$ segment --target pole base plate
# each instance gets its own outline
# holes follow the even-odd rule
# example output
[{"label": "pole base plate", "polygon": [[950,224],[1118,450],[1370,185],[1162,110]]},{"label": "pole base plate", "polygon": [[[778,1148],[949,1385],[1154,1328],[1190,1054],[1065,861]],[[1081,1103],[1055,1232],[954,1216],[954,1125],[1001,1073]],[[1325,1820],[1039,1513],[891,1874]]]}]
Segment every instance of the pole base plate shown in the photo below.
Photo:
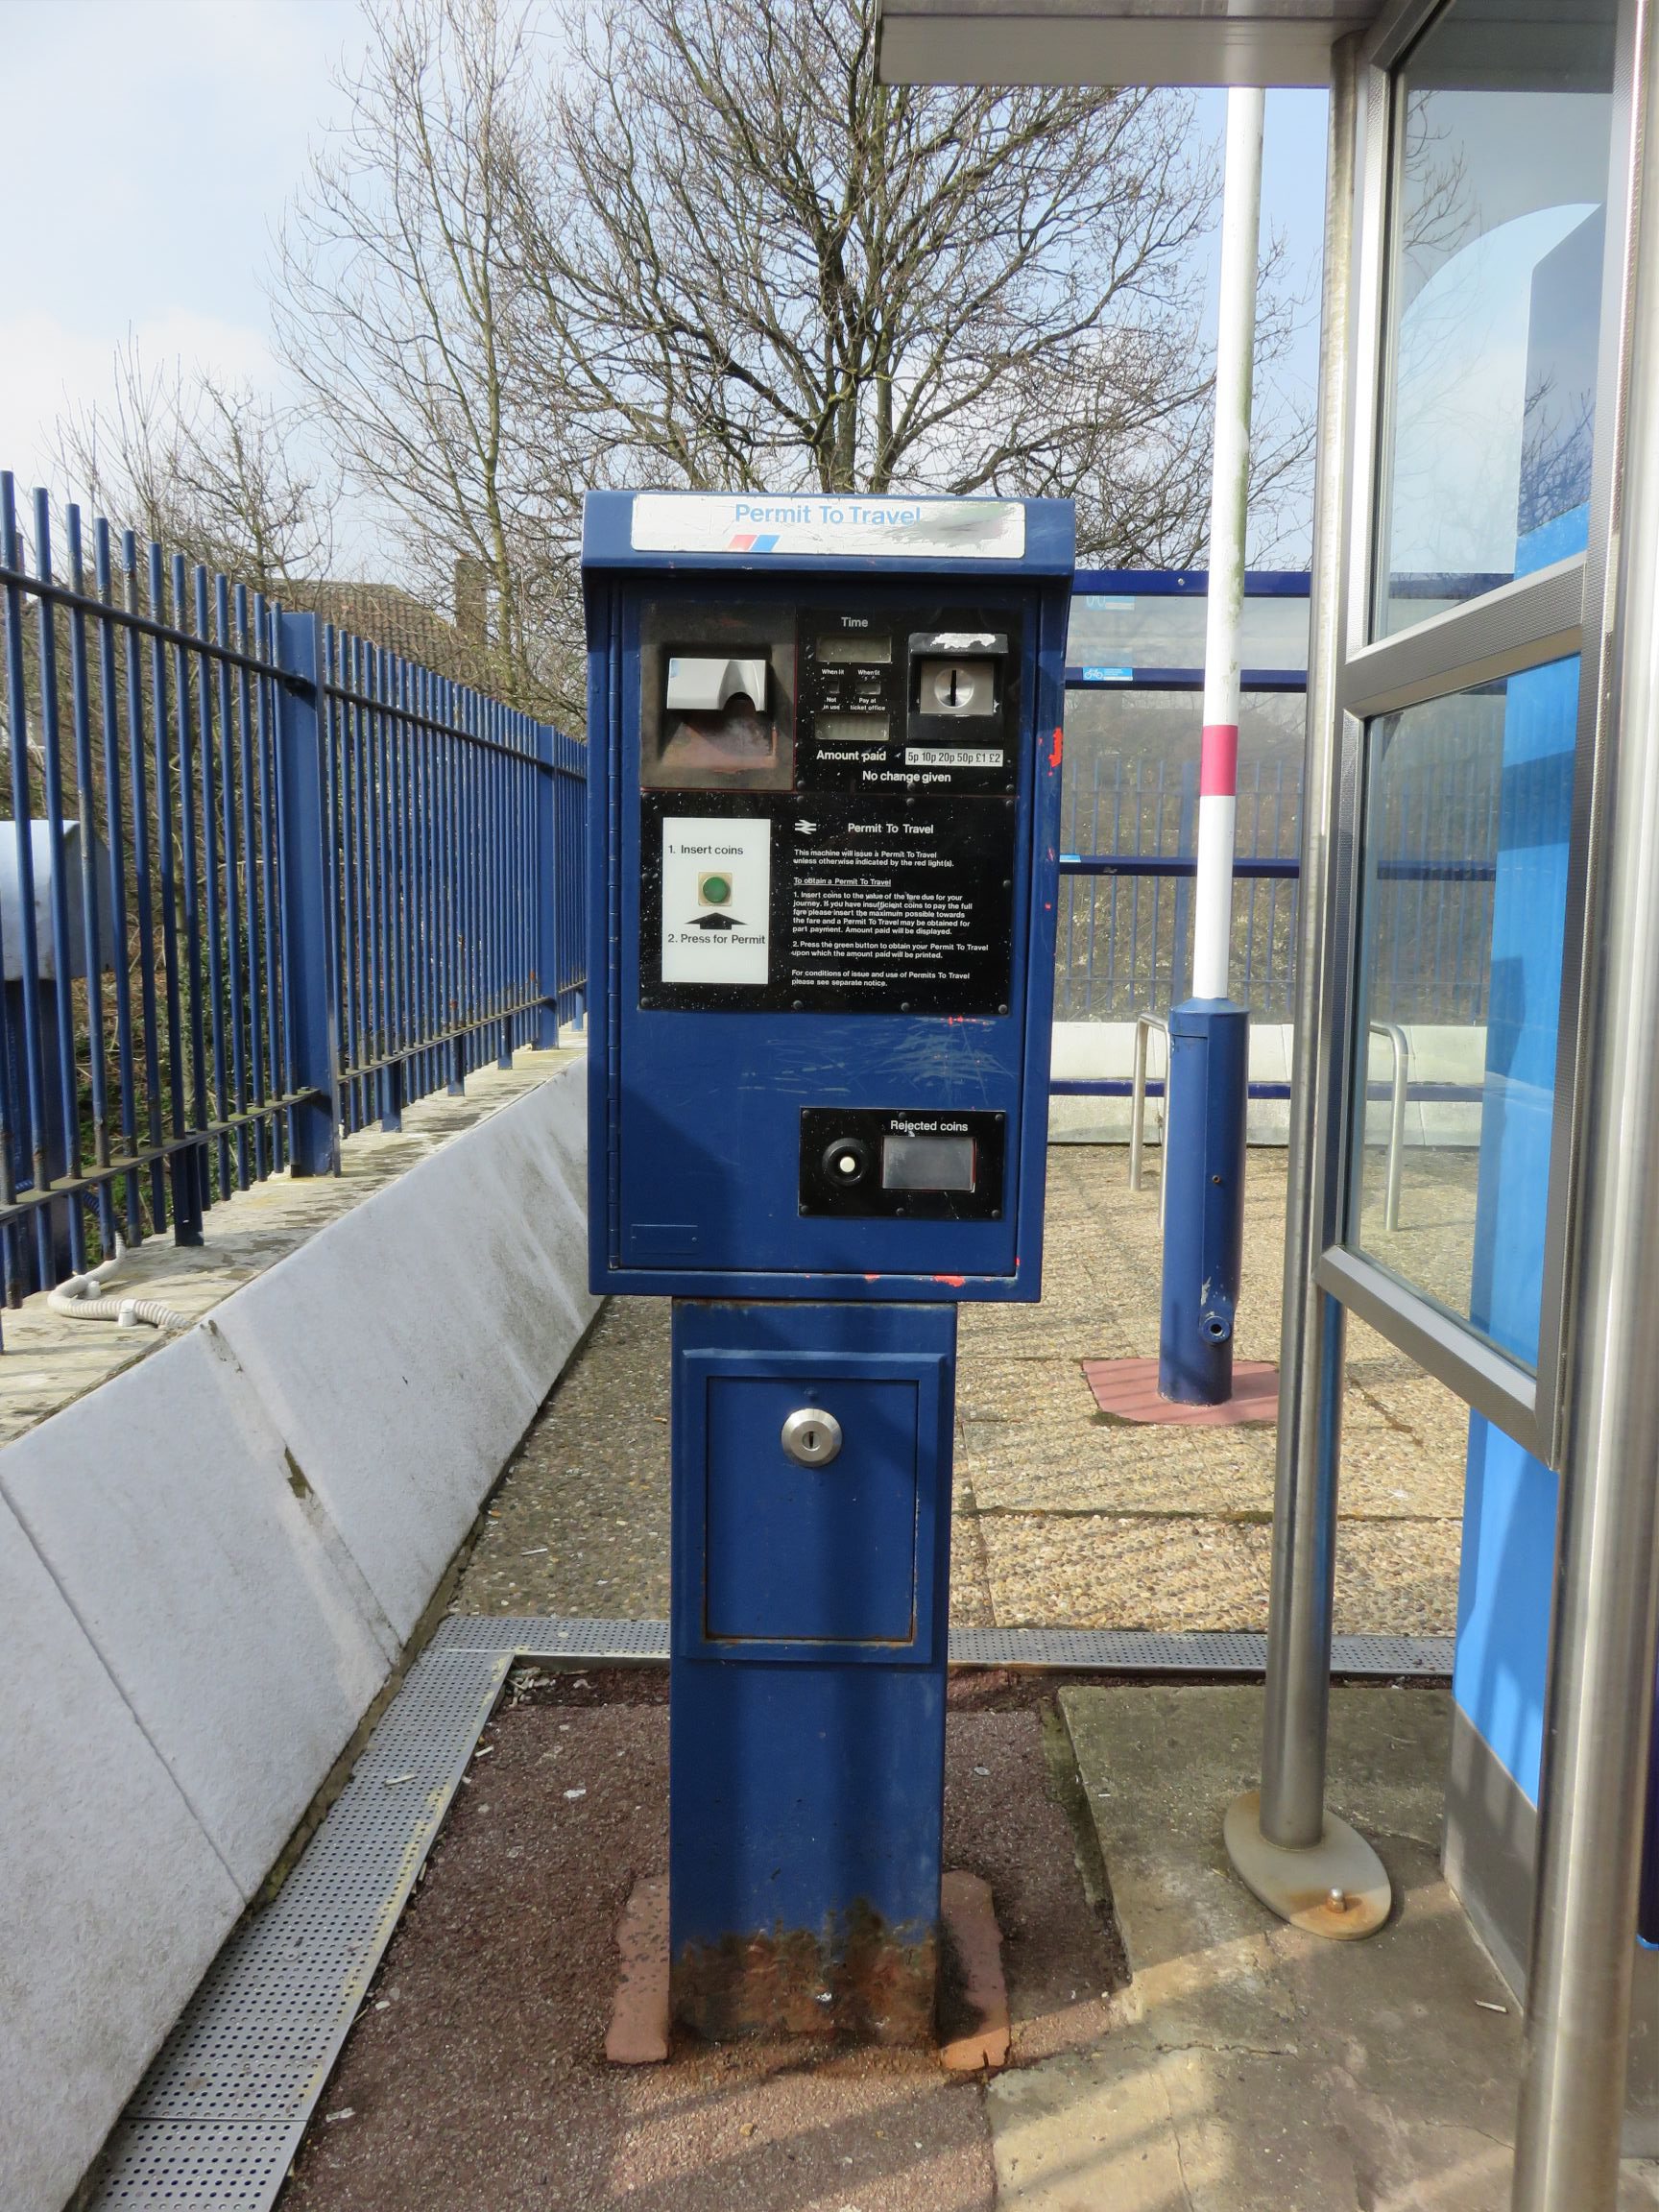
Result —
[{"label": "pole base plate", "polygon": [[1277,1421],[1279,1371],[1275,1362],[1235,1360],[1232,1396],[1218,1405],[1193,1404],[1165,1398],[1159,1391],[1160,1358],[1152,1358],[1083,1359],[1082,1370],[1100,1412],[1113,1422],[1211,1427],[1266,1424]]},{"label": "pole base plate", "polygon": [[1307,1933],[1336,1940],[1358,1940],[1377,1933],[1388,1920],[1392,1898],[1390,1879],[1372,1845],[1348,1823],[1327,1810],[1321,1842],[1302,1851],[1275,1845],[1262,1836],[1260,1823],[1260,1790],[1251,1790],[1233,1801],[1224,1818],[1224,1841],[1234,1868],[1248,1888],[1271,1912]]}]

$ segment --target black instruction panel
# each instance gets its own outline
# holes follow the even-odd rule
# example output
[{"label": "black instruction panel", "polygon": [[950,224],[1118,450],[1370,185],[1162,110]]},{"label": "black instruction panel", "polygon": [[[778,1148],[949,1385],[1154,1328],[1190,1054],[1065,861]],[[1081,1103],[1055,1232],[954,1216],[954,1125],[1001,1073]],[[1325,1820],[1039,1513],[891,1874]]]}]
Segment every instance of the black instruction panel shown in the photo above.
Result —
[{"label": "black instruction panel", "polygon": [[932,608],[865,614],[804,611],[791,637],[773,607],[750,636],[729,621],[647,625],[642,652],[639,1004],[645,1008],[998,1016],[1010,1011],[1020,759],[1019,632],[1013,610]]}]

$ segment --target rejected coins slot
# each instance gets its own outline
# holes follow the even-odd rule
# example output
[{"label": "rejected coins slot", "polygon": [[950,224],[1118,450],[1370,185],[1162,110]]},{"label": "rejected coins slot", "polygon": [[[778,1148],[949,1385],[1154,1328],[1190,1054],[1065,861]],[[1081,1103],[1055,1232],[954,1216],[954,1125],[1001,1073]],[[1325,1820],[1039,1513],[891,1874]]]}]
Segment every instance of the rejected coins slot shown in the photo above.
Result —
[{"label": "rejected coins slot", "polygon": [[975,1145],[971,1136],[888,1135],[882,1139],[882,1187],[889,1190],[972,1192],[975,1188]]}]

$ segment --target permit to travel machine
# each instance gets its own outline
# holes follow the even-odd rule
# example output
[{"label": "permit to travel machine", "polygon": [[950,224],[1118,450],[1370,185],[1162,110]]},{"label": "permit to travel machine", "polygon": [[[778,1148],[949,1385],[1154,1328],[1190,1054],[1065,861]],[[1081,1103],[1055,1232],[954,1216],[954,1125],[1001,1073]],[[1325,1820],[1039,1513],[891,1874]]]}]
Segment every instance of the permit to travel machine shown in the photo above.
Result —
[{"label": "permit to travel machine", "polygon": [[931,2038],[937,1964],[956,1306],[965,1299],[1035,1300],[1040,1290],[1066,640],[1075,541],[1070,503],[974,498],[590,493],[585,512],[590,837],[589,1240],[595,1291],[671,1297],[673,1306],[670,1951],[674,2016],[699,2033],[838,2032],[901,2043]]}]

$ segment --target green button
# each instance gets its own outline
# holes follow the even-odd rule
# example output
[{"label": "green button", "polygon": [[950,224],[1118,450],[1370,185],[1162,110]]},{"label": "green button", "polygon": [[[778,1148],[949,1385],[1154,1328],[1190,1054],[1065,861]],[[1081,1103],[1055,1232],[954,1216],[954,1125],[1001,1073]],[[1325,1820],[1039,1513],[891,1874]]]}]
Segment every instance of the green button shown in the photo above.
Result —
[{"label": "green button", "polygon": [[704,901],[710,905],[720,905],[728,902],[732,896],[732,883],[726,876],[711,873],[702,878],[701,895]]}]

